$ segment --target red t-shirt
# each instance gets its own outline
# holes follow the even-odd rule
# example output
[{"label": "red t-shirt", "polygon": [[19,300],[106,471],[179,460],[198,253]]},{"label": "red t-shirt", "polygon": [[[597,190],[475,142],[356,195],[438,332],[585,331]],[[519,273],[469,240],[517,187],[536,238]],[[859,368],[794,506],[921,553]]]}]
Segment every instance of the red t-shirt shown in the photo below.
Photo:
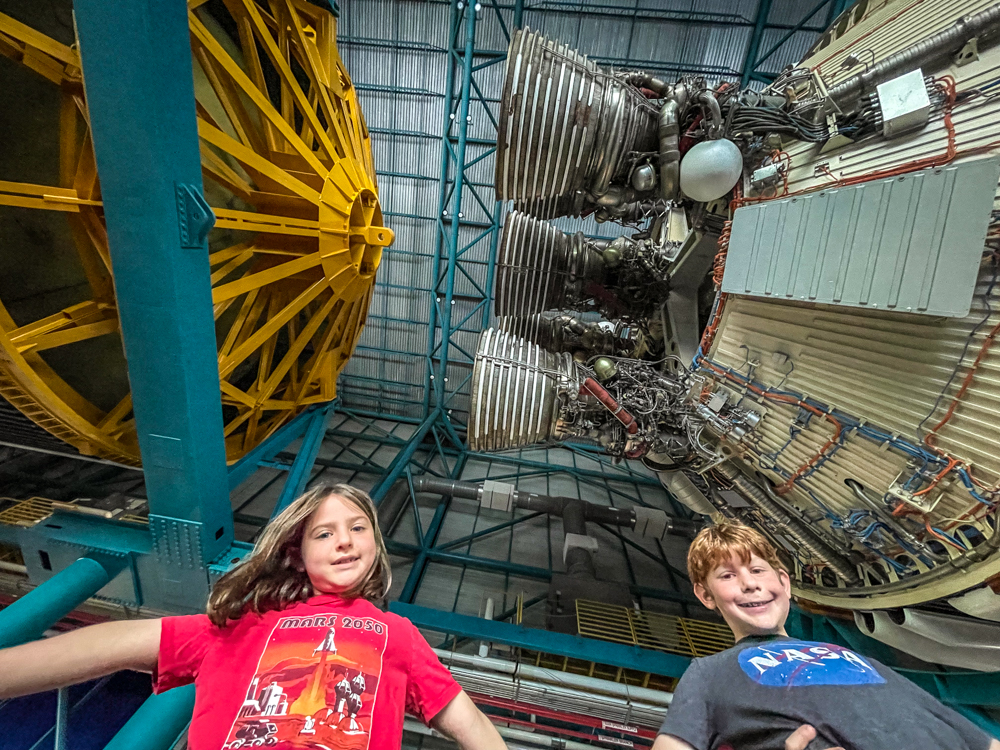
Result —
[{"label": "red t-shirt", "polygon": [[346,600],[334,595],[320,595],[281,611],[247,615],[225,628],[214,627],[205,614],[162,619],[161,640],[154,686],[155,693],[195,682],[196,698],[188,742],[191,750],[233,750],[243,747],[264,747],[279,750],[399,750],[405,710],[427,723],[462,690],[414,626],[403,617],[381,611],[364,599]]}]

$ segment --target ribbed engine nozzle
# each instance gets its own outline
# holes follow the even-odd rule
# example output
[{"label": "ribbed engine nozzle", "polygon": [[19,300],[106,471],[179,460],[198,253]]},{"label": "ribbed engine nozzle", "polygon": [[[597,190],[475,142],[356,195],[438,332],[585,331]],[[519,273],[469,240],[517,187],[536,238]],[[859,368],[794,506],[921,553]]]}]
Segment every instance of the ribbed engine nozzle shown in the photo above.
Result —
[{"label": "ribbed engine nozzle", "polygon": [[601,283],[604,273],[604,264],[598,251],[585,241],[582,233],[571,235],[561,232],[545,222],[515,211],[508,215],[500,241],[495,295],[495,312],[498,317],[518,317],[548,310],[566,309],[588,295],[586,288],[589,282]]},{"label": "ribbed engine nozzle", "polygon": [[506,332],[490,328],[482,332],[475,360],[471,388],[470,422],[468,429],[469,447],[476,451],[497,451],[545,442],[553,436],[558,414],[557,388],[569,381],[573,371],[572,358],[566,354],[553,354],[526,340]]},{"label": "ribbed engine nozzle", "polygon": [[626,156],[636,152],[651,152],[657,149],[657,111],[637,89],[611,76],[578,52],[528,29],[516,30],[509,47],[500,116],[495,184],[498,200],[513,200],[517,208],[544,219],[570,215],[579,216],[615,185],[626,186],[630,165]]}]

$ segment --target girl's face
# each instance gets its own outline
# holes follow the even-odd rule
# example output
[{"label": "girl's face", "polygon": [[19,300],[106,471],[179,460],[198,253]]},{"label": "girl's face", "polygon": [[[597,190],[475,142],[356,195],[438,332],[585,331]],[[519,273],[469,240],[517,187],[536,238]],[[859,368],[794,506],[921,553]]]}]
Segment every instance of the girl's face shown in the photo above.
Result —
[{"label": "girl's face", "polygon": [[348,500],[338,495],[331,495],[322,502],[307,523],[301,546],[301,554],[305,569],[315,592],[339,594],[352,589],[364,580],[375,562],[377,551],[373,526],[365,513]]}]

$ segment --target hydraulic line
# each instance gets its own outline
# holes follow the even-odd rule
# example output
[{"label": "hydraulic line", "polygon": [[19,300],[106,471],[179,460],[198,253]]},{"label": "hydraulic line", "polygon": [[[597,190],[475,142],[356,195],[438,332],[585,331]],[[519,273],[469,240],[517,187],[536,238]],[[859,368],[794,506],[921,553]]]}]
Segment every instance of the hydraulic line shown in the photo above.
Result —
[{"label": "hydraulic line", "polygon": [[760,512],[773,522],[813,556],[820,560],[849,585],[856,585],[861,582],[852,563],[815,534],[811,529],[785,509],[782,502],[777,496],[766,492],[749,479],[741,474],[735,467],[727,463],[716,468],[717,472],[727,479],[738,492]]},{"label": "hydraulic line", "polygon": [[923,66],[937,58],[955,51],[968,40],[995,31],[1000,25],[1000,4],[996,4],[981,12],[961,17],[950,27],[894,54],[877,63],[862,73],[852,77],[829,89],[827,98],[844,111],[850,111],[864,94],[894,75]]},{"label": "hydraulic line", "polygon": [[845,482],[858,499],[874,512],[878,519],[891,529],[903,542],[919,551],[936,562],[947,562],[949,558],[945,555],[934,553],[928,546],[918,539],[910,532],[885,508],[868,496],[861,484],[855,480],[849,479]]}]

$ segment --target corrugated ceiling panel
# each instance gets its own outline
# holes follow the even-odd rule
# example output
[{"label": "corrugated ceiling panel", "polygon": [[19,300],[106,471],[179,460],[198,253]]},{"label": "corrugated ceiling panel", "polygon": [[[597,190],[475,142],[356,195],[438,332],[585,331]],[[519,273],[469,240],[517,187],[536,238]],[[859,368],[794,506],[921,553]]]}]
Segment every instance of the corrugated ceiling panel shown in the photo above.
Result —
[{"label": "corrugated ceiling panel", "polygon": [[722,291],[778,299],[782,298],[869,308],[961,317],[968,314],[1000,170],[1000,158],[991,157],[887,179],[743,207],[735,212]]}]

